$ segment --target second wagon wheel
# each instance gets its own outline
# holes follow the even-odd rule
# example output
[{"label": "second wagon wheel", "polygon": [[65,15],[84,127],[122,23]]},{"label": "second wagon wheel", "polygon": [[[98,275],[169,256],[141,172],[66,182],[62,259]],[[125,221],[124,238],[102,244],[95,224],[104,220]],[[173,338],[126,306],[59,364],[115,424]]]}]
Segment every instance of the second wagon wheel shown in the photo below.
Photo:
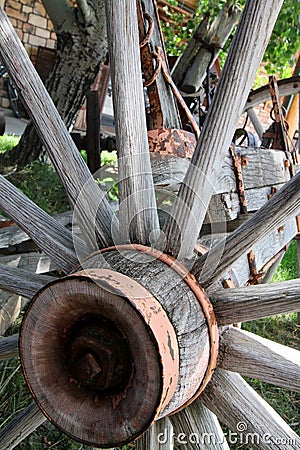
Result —
[{"label": "second wagon wheel", "polygon": [[[119,159],[119,216],[115,217],[73,144],[6,16],[0,8],[0,54],[24,99],[56,169],[63,182],[81,232],[80,238],[73,235],[35,205],[4,178],[0,177],[0,206],[67,275],[49,283],[43,277],[1,266],[1,288],[32,298],[22,326],[20,348],[23,371],[35,401],[0,433],[0,448],[12,449],[47,418],[72,438],[92,446],[110,448],[139,439],[136,444],[139,449],[173,449],[172,439],[164,436],[173,424],[175,434],[198,435],[200,442],[187,441],[186,448],[229,448],[217,418],[242,437],[253,436],[251,447],[259,449],[279,448],[292,449],[300,446],[300,439],[285,422],[242,378],[237,372],[299,391],[299,352],[233,328],[230,324],[299,308],[299,281],[226,290],[217,284],[240,257],[272,230],[277,229],[290,217],[294,217],[299,209],[300,175],[296,175],[251,218],[220,244],[213,246],[208,253],[200,257],[194,254],[194,249],[220,168],[282,2],[254,0],[247,2],[220,81],[219,87],[189,167],[164,228],[160,231],[152,177],[143,105],[143,91],[139,65],[137,13],[135,0],[106,0]],[[6,340],[0,346],[0,358],[5,357]],[[17,351],[16,342],[9,341],[10,354]],[[210,443],[200,439],[205,433],[212,436]],[[285,291],[285,302],[281,301],[281,292]],[[221,350],[218,361],[219,341]]]}]

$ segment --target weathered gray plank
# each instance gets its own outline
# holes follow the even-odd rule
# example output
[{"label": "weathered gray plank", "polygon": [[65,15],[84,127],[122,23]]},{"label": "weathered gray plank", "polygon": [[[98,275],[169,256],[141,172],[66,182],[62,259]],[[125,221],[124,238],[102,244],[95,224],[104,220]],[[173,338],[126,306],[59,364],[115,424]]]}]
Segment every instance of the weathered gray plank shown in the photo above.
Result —
[{"label": "weathered gray plank", "polygon": [[10,358],[17,357],[18,355],[18,345],[19,337],[18,333],[8,337],[0,337],[0,360],[8,359]]},{"label": "weathered gray plank", "polygon": [[[249,147],[235,146],[235,153],[242,159],[242,173],[245,190],[275,186],[287,182],[290,178],[290,174],[289,170],[285,165],[286,156],[282,151]],[[154,181],[155,185],[165,187],[174,186],[174,189],[178,188],[191,164],[189,159],[168,155],[153,154],[151,162]],[[233,163],[229,150],[227,150],[222,166],[221,170],[214,186],[214,194],[232,193],[237,191],[237,185]]]},{"label": "weathered gray plank", "polygon": [[141,438],[136,441],[135,448],[137,450],[173,450],[174,446],[173,445],[174,440],[173,437],[173,429],[170,420],[167,418],[163,418],[153,424],[151,428],[144,433]]},{"label": "weathered gray plank", "polygon": [[[0,178],[0,208],[8,214],[33,240],[63,271],[68,272],[79,262],[75,251],[72,233],[62,226],[46,213],[2,176]],[[84,253],[85,249],[85,244],[81,245],[81,241],[78,239],[76,244]]]},{"label": "weathered gray plank", "polygon": [[[50,97],[32,64],[27,53],[2,8],[0,6],[0,50],[1,58],[15,84],[18,88],[23,101],[27,108],[52,161],[63,183],[72,206],[77,205],[78,222],[90,244],[95,250],[98,246],[95,240],[95,228],[97,236],[97,241],[104,246],[113,244],[111,229],[111,225],[113,214],[109,205],[103,194],[96,184],[68,132]],[[78,201],[79,195],[81,201]]]},{"label": "weathered gray plank", "polygon": [[139,44],[139,37],[136,6],[136,0],[129,0],[125,2],[121,0],[107,0],[106,5],[110,63],[113,92],[113,101],[114,105],[118,155],[119,179],[119,201],[120,235],[124,243],[129,241],[144,244],[149,244],[150,232],[159,229],[154,188],[151,169],[144,101]]},{"label": "weathered gray plank", "polygon": [[25,409],[16,417],[4,428],[0,432],[0,448],[7,450],[10,450],[14,448],[24,439],[30,434],[38,428],[46,419],[46,418],[41,411],[34,402]]},{"label": "weathered gray plank", "polygon": [[271,407],[268,403],[264,400],[244,381],[240,375],[220,369],[216,369],[213,378],[202,395],[202,399],[205,405],[225,424],[233,431],[240,442],[248,438],[248,445],[255,449],[262,450],[278,449],[293,450],[300,446],[300,438],[287,424]]},{"label": "weathered gray plank", "polygon": [[278,229],[290,218],[297,215],[300,208],[300,199],[299,195],[300,183],[300,172],[288,182],[257,212],[251,216],[249,220],[243,224],[228,237],[226,239],[226,243],[222,242],[216,245],[209,253],[211,268],[207,265],[205,271],[201,272],[207,256],[202,256],[196,263],[193,269],[193,273],[197,276],[201,275],[201,282],[207,285],[213,284],[220,276],[224,272],[234,264],[242,255],[247,253],[251,247],[257,242],[267,236],[270,231]]},{"label": "weathered gray plank", "polygon": [[30,298],[34,296],[38,291],[48,283],[54,280],[56,278],[50,276],[33,274],[27,270],[22,270],[24,269],[10,267],[0,264],[0,288],[14,293],[22,296],[26,298]]},{"label": "weathered gray plank", "polygon": [[212,449],[221,450],[230,450],[224,434],[217,418],[199,399],[193,403],[188,407],[176,414],[171,416],[170,419],[173,425],[175,434],[175,445],[176,443],[176,436],[179,437],[178,444],[182,444],[183,448],[187,450],[208,450]]},{"label": "weathered gray plank", "polygon": [[266,284],[214,291],[210,297],[217,319],[218,325],[228,325],[233,323],[253,320],[282,313],[296,311],[300,310],[300,279],[297,279],[278,283]]},{"label": "weathered gray plank", "polygon": [[237,328],[231,327],[221,336],[220,343],[219,367],[253,378],[291,390],[300,392],[300,351],[291,348],[274,342],[243,330]]},{"label": "weathered gray plank", "polygon": [[219,82],[217,91],[208,114],[205,124],[192,159],[192,164],[189,168],[164,230],[167,243],[167,250],[181,259],[191,256],[208,207],[211,196],[228,149],[248,94],[282,4],[281,0],[275,3],[270,0],[247,0],[241,20],[234,38]]}]

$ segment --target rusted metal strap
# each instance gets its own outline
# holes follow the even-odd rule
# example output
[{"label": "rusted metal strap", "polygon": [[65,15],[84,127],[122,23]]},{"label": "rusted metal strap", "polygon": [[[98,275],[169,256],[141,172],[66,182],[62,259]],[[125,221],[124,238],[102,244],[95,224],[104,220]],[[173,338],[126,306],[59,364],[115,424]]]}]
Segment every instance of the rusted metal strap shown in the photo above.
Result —
[{"label": "rusted metal strap", "polygon": [[248,283],[250,285],[255,285],[260,283],[266,273],[263,271],[258,272],[256,262],[255,255],[253,250],[251,250],[247,255],[250,272],[250,275]]},{"label": "rusted metal strap", "polygon": [[240,213],[243,214],[248,214],[246,197],[245,194],[245,190],[242,172],[242,163],[240,158],[236,155],[233,144],[229,148],[229,150],[233,163],[236,180],[237,191],[239,199],[240,209]]},{"label": "rusted metal strap", "polygon": [[268,137],[268,136],[272,138],[272,148],[282,150],[285,152],[287,159],[290,162],[289,169],[291,177],[294,176],[294,168],[293,164],[296,162],[294,157],[289,150],[288,139],[288,124],[285,119],[285,113],[280,101],[280,96],[277,82],[275,76],[269,76],[269,85],[272,103],[273,107],[270,113],[270,116],[273,121],[272,131],[268,130],[263,137]]},{"label": "rusted metal strap", "polygon": [[156,52],[152,52],[157,58],[161,60],[161,68],[164,79],[169,84],[176,99],[182,108],[187,117],[187,118],[191,125],[194,133],[197,139],[199,138],[200,132],[199,128],[191,112],[174,82],[172,78],[168,67],[166,62],[164,53],[161,47],[157,46],[156,48]]},{"label": "rusted metal strap", "polygon": [[[150,39],[153,32],[154,24],[153,20],[150,15],[144,12],[140,1],[137,1],[137,5],[138,25],[140,37],[140,49],[142,69],[145,80],[144,85],[147,89],[150,104],[149,108],[150,110],[148,116],[148,129],[154,129],[163,128],[164,124],[163,116],[157,85],[155,81],[161,69],[157,60],[156,68],[154,68],[152,50],[150,42]],[[146,21],[148,24],[148,31],[146,32]]]}]

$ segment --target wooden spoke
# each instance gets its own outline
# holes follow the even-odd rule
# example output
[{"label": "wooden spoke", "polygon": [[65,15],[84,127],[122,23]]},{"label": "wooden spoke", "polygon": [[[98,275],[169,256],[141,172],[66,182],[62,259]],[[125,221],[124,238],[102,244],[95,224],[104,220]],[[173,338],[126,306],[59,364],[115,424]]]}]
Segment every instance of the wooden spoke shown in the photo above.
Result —
[{"label": "wooden spoke", "polygon": [[269,450],[270,448],[292,450],[300,446],[300,438],[272,408],[268,403],[259,396],[243,379],[240,375],[229,372],[222,369],[217,369],[212,380],[203,394],[202,399],[204,403],[211,411],[215,413],[220,420],[231,429],[237,439],[236,443],[245,442],[248,438],[248,443],[252,448],[260,450]]},{"label": "wooden spoke", "polygon": [[164,418],[154,423],[150,429],[144,433],[140,439],[136,441],[135,450],[173,450],[173,428],[169,419],[168,418]]},{"label": "wooden spoke", "polygon": [[178,444],[184,444],[184,448],[188,450],[206,449],[207,450],[213,448],[217,450],[229,450],[229,447],[221,427],[217,418],[202,402],[198,400],[188,407],[177,414],[170,417],[170,419],[174,428],[175,442],[177,437],[179,441]]},{"label": "wooden spoke", "polygon": [[[2,8],[0,6],[0,50],[1,58],[20,93],[23,101],[29,113],[44,144],[68,195],[69,200],[72,207],[76,204],[79,194],[85,192],[85,201],[81,201],[77,206],[78,219],[82,229],[92,242],[95,242],[95,229],[88,224],[95,224],[97,239],[100,245],[107,246],[113,244],[111,228],[113,214],[107,201],[94,181],[87,167],[79,153],[53,103],[51,98],[35,70],[23,46]],[[101,212],[97,209],[101,205]]]},{"label": "wooden spoke", "polygon": [[[193,272],[205,286],[213,284],[220,276],[224,272],[231,267],[234,262],[251,248],[251,246],[264,237],[268,235],[268,233],[274,229],[278,229],[288,218],[296,215],[300,207],[300,199],[299,195],[300,183],[300,172],[281,188],[279,192],[272,197],[265,205],[238,228],[226,239],[225,243],[223,241],[214,246],[208,254],[201,257],[194,266]],[[210,259],[209,267],[205,267],[203,271],[202,270],[208,255]]]},{"label": "wooden spoke", "polygon": [[263,134],[264,130],[258,117],[253,107],[246,110],[248,111],[247,112],[248,116],[250,119],[259,138],[262,139]]},{"label": "wooden spoke", "polygon": [[24,439],[30,434],[38,428],[46,419],[45,417],[35,403],[32,403],[8,424],[5,428],[0,431],[0,448],[7,450],[10,450],[14,448]]},{"label": "wooden spoke", "polygon": [[120,231],[123,242],[131,241],[137,243],[148,244],[151,232],[159,229],[155,195],[151,168],[148,142],[141,69],[136,1],[108,0],[106,4],[107,18],[107,26],[111,31],[109,35],[110,62],[113,92],[118,94],[113,96],[118,155],[119,161],[118,167],[119,173]]},{"label": "wooden spoke", "polygon": [[240,24],[233,40],[218,87],[190,165],[164,230],[167,242],[167,250],[181,258],[189,257],[193,252],[199,232],[201,228],[221,167],[249,92],[273,27],[283,2],[278,0],[275,8],[273,0],[253,0],[246,3]]},{"label": "wooden spoke", "polygon": [[8,359],[10,358],[17,357],[18,355],[18,345],[19,337],[18,333],[8,337],[0,337],[0,360]]},{"label": "wooden spoke", "polygon": [[228,325],[234,323],[248,321],[257,319],[273,315],[300,310],[300,279],[277,283],[249,286],[240,288],[228,289],[222,289],[213,292],[210,299],[213,305],[217,320],[219,325]]},{"label": "wooden spoke", "polygon": [[249,377],[254,378],[291,390],[300,392],[300,351],[279,344],[249,332],[232,327],[222,335],[219,364],[220,367],[236,372]]},{"label": "wooden spoke", "polygon": [[33,274],[29,271],[2,265],[0,263],[0,271],[1,275],[0,282],[0,288],[9,291],[27,298],[31,298],[43,287],[48,283],[54,280],[55,278],[50,276]]},{"label": "wooden spoke", "polygon": [[[78,260],[74,248],[74,238],[70,232],[46,213],[8,181],[4,177],[0,176],[0,208],[8,214],[32,239],[46,254],[50,256],[57,266],[66,272],[70,272],[74,266],[78,264]],[[78,239],[75,243],[86,253],[85,245]]]}]

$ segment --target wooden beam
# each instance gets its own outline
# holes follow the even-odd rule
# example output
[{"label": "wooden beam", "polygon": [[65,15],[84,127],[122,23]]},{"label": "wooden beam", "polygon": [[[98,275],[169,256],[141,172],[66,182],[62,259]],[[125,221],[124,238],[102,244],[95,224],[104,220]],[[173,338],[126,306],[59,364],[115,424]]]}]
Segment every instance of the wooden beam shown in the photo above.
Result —
[{"label": "wooden beam", "polygon": [[273,0],[247,0],[241,20],[231,46],[217,89],[202,132],[194,153],[188,170],[164,230],[168,251],[181,259],[188,257],[192,254],[200,230],[224,159],[240,117],[254,78],[261,60],[283,1],[278,1],[275,6]]},{"label": "wooden beam", "polygon": [[231,327],[221,335],[220,345],[219,367],[253,378],[291,390],[300,392],[300,351],[294,349],[277,343],[241,329]]},{"label": "wooden beam", "polygon": [[297,279],[278,283],[265,284],[229,289],[220,290],[213,292],[210,298],[213,305],[217,320],[218,325],[228,325],[234,323],[254,320],[273,315],[300,310],[300,279]]},{"label": "wooden beam", "polygon": [[141,69],[136,1],[132,0],[125,2],[121,0],[106,0],[106,6],[109,49],[116,131],[118,156],[119,184],[119,199],[120,233],[124,243],[129,241],[136,243],[149,244],[151,240],[151,233],[160,228],[157,215],[155,194],[152,176],[148,142]]},{"label": "wooden beam", "polygon": [[34,431],[44,422],[45,422],[46,418],[42,413],[35,403],[32,403],[17,416],[4,428],[0,432],[0,448],[10,450],[14,448],[24,439]]},{"label": "wooden beam", "polygon": [[182,83],[181,89],[185,92],[190,93],[197,92],[200,88],[207,74],[207,69],[212,67],[218,56],[222,47],[224,46],[233,28],[236,24],[241,14],[241,8],[235,4],[231,4],[228,2],[223,7],[213,22],[209,27],[207,35],[203,37],[204,44],[200,45],[200,49],[188,70]]},{"label": "wooden beam", "polygon": [[57,265],[61,269],[66,272],[70,272],[73,267],[78,264],[78,259],[74,248],[74,244],[86,254],[88,250],[81,240],[74,238],[71,232],[66,229],[40,208],[7,180],[2,176],[0,176],[0,208],[8,214],[32,239]]},{"label": "wooden beam", "polygon": [[174,428],[175,438],[175,445],[176,443],[176,437],[179,439],[178,445],[182,444],[186,450],[208,450],[212,449],[219,450],[229,450],[229,447],[217,417],[199,400],[193,403],[188,407],[176,414],[171,416],[170,419]]},{"label": "wooden beam", "polygon": [[220,276],[224,272],[232,266],[235,261],[248,251],[257,242],[266,236],[273,230],[277,229],[285,223],[287,219],[296,215],[300,208],[300,199],[299,195],[300,183],[300,172],[289,181],[258,211],[246,222],[236,230],[224,241],[213,247],[209,253],[210,263],[210,267],[206,266],[205,270],[201,273],[207,255],[200,258],[192,269],[194,274],[206,285],[213,284]]},{"label": "wooden beam", "polygon": [[0,264],[0,271],[1,275],[0,282],[0,289],[4,289],[27,298],[31,298],[43,287],[48,283],[55,280],[55,278],[50,276],[34,274],[28,271],[23,269],[10,267]]},{"label": "wooden beam", "polygon": [[[23,102],[27,109],[54,166],[61,179],[67,193],[71,206],[77,205],[77,219],[86,239],[96,251],[98,243],[103,246],[113,245],[111,226],[113,214],[109,204],[101,190],[98,188],[56,109],[51,98],[33,66],[25,49],[2,8],[0,8],[0,51],[1,59],[5,65],[12,79],[19,90]],[[79,196],[81,201],[77,201]]]},{"label": "wooden beam", "polygon": [[210,410],[216,414],[220,421],[229,427],[234,432],[233,436],[237,439],[237,443],[247,442],[253,449],[262,450],[268,450],[271,448],[284,448],[284,450],[293,450],[300,446],[300,438],[262,397],[244,381],[240,375],[221,369],[217,369],[213,378],[202,395],[202,399],[204,403]]},{"label": "wooden beam", "polygon": [[18,345],[19,337],[18,333],[8,337],[0,337],[0,361],[3,360],[15,357],[17,357],[19,353],[18,350]]}]

